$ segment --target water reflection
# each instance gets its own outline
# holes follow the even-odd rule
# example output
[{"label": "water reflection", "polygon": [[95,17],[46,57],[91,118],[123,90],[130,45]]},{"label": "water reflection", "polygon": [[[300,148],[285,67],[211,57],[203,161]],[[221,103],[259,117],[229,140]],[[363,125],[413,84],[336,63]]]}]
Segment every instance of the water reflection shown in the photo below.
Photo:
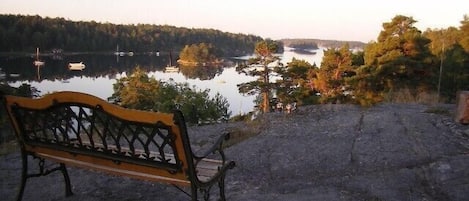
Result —
[{"label": "water reflection", "polygon": [[219,75],[223,72],[223,67],[221,66],[180,66],[180,72],[187,78],[191,79],[210,80]]},{"label": "water reflection", "polygon": [[[180,66],[178,72],[165,72],[165,68],[170,59],[166,56],[161,56],[135,55],[131,57],[127,56],[123,57],[112,55],[103,55],[89,54],[87,55],[81,55],[63,56],[63,60],[55,60],[50,57],[44,58],[47,64],[37,68],[31,64],[32,57],[18,57],[0,58],[0,65],[7,76],[5,78],[11,86],[17,87],[23,83],[27,83],[41,91],[41,95],[56,91],[62,91],[66,90],[83,92],[95,95],[101,98],[106,99],[112,95],[113,91],[113,85],[119,78],[129,75],[136,66],[138,66],[156,79],[168,82],[187,82],[191,86],[196,86],[199,90],[210,89],[210,95],[214,96],[219,91],[230,103],[230,110],[233,114],[244,113],[252,111],[254,105],[252,96],[244,96],[238,92],[236,84],[249,81],[254,79],[237,73],[234,68],[219,66],[206,66],[200,67]],[[81,62],[86,63],[86,68],[82,71],[70,71],[67,66],[69,62]],[[15,74],[19,76],[8,76]]]},{"label": "water reflection", "polygon": [[[113,85],[118,79],[131,73],[134,68],[138,66],[156,79],[163,81],[186,82],[191,86],[196,86],[199,90],[210,89],[210,95],[214,96],[218,92],[228,99],[230,106],[230,111],[235,115],[241,113],[246,113],[252,111],[254,107],[254,96],[245,96],[238,93],[237,84],[250,81],[256,79],[236,72],[233,66],[237,63],[244,62],[244,60],[233,60],[231,65],[227,66],[209,66],[201,67],[179,66],[179,71],[173,72],[165,72],[165,68],[169,62],[169,56],[164,53],[160,53],[160,56],[152,55],[145,55],[123,56],[107,54],[54,55],[40,57],[45,61],[45,65],[38,67],[31,65],[35,58],[34,54],[30,56],[12,56],[0,58],[0,67],[2,70],[2,77],[0,81],[5,81],[12,86],[17,87],[25,83],[37,88],[42,94],[65,90],[85,92],[106,99],[112,95],[113,91]],[[318,54],[312,55],[302,55],[286,51],[283,55],[283,61],[285,65],[294,57],[298,59],[304,59],[311,63],[315,62],[319,65],[318,55],[322,59],[322,50],[318,50]],[[67,65],[71,62],[84,62],[87,68],[82,71],[70,71]]]},{"label": "water reflection", "polygon": [[[129,57],[121,57],[112,55],[94,54],[82,54],[78,55],[72,55],[62,56],[63,60],[57,60],[52,57],[43,57],[45,64],[39,68],[37,68],[31,64],[32,58],[24,57],[8,57],[0,59],[0,65],[7,74],[18,74],[21,76],[15,77],[9,77],[7,81],[30,81],[53,80],[66,80],[76,76],[99,77],[125,72],[128,72],[138,65],[144,70],[149,71],[162,70],[168,61],[168,58],[164,57],[148,56],[144,55]],[[68,70],[68,64],[71,62],[82,62],[86,63],[86,70],[78,72]]]}]

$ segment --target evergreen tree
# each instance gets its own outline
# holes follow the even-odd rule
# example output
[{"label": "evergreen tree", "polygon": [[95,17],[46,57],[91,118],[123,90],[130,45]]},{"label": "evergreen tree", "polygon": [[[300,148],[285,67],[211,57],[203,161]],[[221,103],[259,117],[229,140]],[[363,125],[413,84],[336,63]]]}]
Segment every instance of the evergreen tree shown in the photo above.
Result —
[{"label": "evergreen tree", "polygon": [[220,55],[212,44],[202,43],[198,43],[200,44],[195,44],[187,45],[184,47],[180,53],[179,58],[180,56],[180,61],[185,64],[200,65],[210,63],[217,62]]},{"label": "evergreen tree", "polygon": [[324,50],[324,55],[323,59],[321,63],[321,67],[317,71],[316,78],[312,80],[314,88],[321,93],[321,102],[325,103],[330,102],[341,102],[341,103],[350,101],[350,96],[348,96],[350,92],[350,87],[346,84],[345,79],[355,74],[353,71],[352,62],[352,53],[349,48],[348,44],[344,44],[340,49],[332,49]]},{"label": "evergreen tree", "polygon": [[434,70],[435,77],[439,77],[434,79],[438,81],[438,89],[440,100],[447,102],[455,102],[456,92],[460,90],[468,90],[469,84],[469,48],[469,44],[467,38],[469,38],[469,19],[466,15],[464,18],[461,22],[461,26],[459,28],[451,27],[444,29],[440,29],[428,30],[424,32],[424,35],[431,40],[429,47],[432,53],[435,57],[435,63],[439,63],[439,67]]},{"label": "evergreen tree", "polygon": [[[434,81],[432,75],[436,67],[433,56],[428,48],[430,40],[424,37],[420,31],[414,26],[415,20],[411,17],[397,15],[389,22],[383,23],[383,29],[379,34],[377,42],[373,42],[367,45],[364,53],[365,65],[358,71],[358,75],[352,82],[355,86],[356,92],[363,92],[355,95],[366,99],[374,101],[382,99],[385,94],[396,92],[402,89],[409,89],[415,93],[420,90],[428,91],[432,87],[431,83]],[[371,85],[363,82],[373,82]]]},{"label": "evergreen tree", "polygon": [[270,78],[274,73],[279,72],[283,68],[283,64],[280,63],[280,58],[274,55],[278,50],[278,43],[274,41],[270,40],[264,40],[256,43],[254,50],[255,54],[255,58],[250,59],[248,63],[250,65],[243,65],[239,66],[236,70],[241,73],[251,76],[258,77],[258,79],[254,81],[240,84],[238,86],[240,92],[242,93],[255,94],[259,93],[261,96],[261,103],[260,107],[262,112],[269,112],[271,108],[270,109],[271,90],[275,88],[275,83],[271,83]]},{"label": "evergreen tree", "polygon": [[127,25],[121,25],[117,24],[76,21],[71,21],[60,18],[45,18],[38,16],[6,15],[0,15],[0,48],[0,52],[9,52],[13,51],[20,52],[30,52],[39,46],[45,52],[56,48],[62,49],[66,52],[110,52],[115,50],[118,44],[121,51],[147,52],[151,52],[159,50],[166,52],[171,50],[180,51],[186,44],[196,44],[203,43],[210,44],[219,48],[216,55],[231,56],[235,56],[244,55],[252,53],[251,47],[263,38],[252,35],[227,33],[211,29],[192,29],[163,25],[151,25],[147,24]]},{"label": "evergreen tree", "polygon": [[454,103],[455,101],[457,91],[462,90],[469,90],[469,55],[458,43],[449,49],[444,52],[444,56],[442,57],[441,70],[442,74],[440,86],[440,97],[446,102]]},{"label": "evergreen tree", "polygon": [[469,16],[467,15],[466,14],[461,22],[460,29],[460,40],[459,42],[461,46],[465,49],[465,51],[469,53]]},{"label": "evergreen tree", "polygon": [[310,63],[304,60],[300,60],[292,57],[292,61],[287,64],[286,68],[279,72],[279,73],[283,79],[276,82],[278,87],[277,90],[277,96],[281,102],[285,103],[289,103],[296,102],[301,105],[306,104],[312,104],[317,103],[316,96],[316,92],[311,87],[311,83],[309,77],[309,75],[317,72],[319,68],[310,64]]}]

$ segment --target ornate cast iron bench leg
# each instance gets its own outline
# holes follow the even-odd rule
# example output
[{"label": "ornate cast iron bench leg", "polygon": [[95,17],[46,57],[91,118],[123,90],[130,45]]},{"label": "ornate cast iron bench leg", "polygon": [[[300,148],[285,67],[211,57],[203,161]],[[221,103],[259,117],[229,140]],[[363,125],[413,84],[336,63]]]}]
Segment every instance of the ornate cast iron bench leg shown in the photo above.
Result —
[{"label": "ornate cast iron bench leg", "polygon": [[67,169],[66,168],[65,164],[61,163],[60,164],[60,169],[63,175],[65,183],[65,189],[66,197],[72,196],[73,194],[72,190],[71,189],[71,185],[70,180]]},{"label": "ornate cast iron bench leg", "polygon": [[220,199],[218,200],[223,201],[225,201],[226,200],[225,195],[225,185],[224,181],[225,179],[225,175],[223,174],[219,179],[218,183],[220,194]]},{"label": "ornate cast iron bench leg", "polygon": [[25,186],[27,178],[28,178],[27,172],[28,168],[27,154],[23,153],[21,154],[22,160],[22,167],[21,178],[21,182],[19,190],[17,196],[17,201],[21,201],[23,196]]},{"label": "ornate cast iron bench leg", "polygon": [[60,163],[58,167],[49,170],[45,170],[44,167],[44,159],[40,158],[36,158],[34,159],[39,159],[39,173],[35,174],[28,174],[28,154],[23,152],[22,153],[22,165],[21,182],[19,190],[17,196],[17,201],[21,201],[24,193],[24,191],[26,184],[28,178],[35,177],[45,176],[55,171],[56,171],[60,170],[64,178],[65,184],[65,196],[67,197],[72,195],[70,178],[67,171],[65,164],[61,163]]},{"label": "ornate cast iron bench leg", "polygon": [[194,185],[196,184],[191,184],[191,199],[192,201],[196,201],[198,200],[197,196],[198,198],[197,191],[198,190],[197,187]]}]

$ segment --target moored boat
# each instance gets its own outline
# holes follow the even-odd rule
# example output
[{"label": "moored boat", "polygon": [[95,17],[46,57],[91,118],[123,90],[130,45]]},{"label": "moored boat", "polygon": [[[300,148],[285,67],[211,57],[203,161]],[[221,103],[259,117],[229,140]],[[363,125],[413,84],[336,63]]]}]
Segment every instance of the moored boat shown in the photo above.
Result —
[{"label": "moored boat", "polygon": [[172,60],[172,53],[170,50],[169,55],[169,63],[165,68],[164,72],[169,72],[167,73],[175,72],[179,72],[179,68],[178,67],[173,65],[172,62],[173,58]]},{"label": "moored boat", "polygon": [[78,62],[80,63],[69,63],[68,66],[69,70],[80,70],[80,71],[86,68],[86,65],[82,62]]},{"label": "moored boat", "polygon": [[37,66],[38,67],[45,65],[45,62],[40,60],[39,57],[39,48],[37,48],[36,51],[36,59],[33,63],[33,65]]},{"label": "moored boat", "polygon": [[165,67],[164,73],[165,72],[169,73],[174,72],[179,72],[179,68],[176,66],[169,66]]}]

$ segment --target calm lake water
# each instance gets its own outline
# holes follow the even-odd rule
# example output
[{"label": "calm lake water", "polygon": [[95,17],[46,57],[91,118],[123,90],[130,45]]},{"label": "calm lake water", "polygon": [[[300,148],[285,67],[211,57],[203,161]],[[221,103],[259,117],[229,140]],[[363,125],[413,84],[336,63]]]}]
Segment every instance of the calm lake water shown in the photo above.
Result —
[{"label": "calm lake water", "polygon": [[[186,82],[200,90],[210,89],[210,95],[214,96],[217,92],[226,97],[230,104],[230,110],[233,115],[253,111],[255,96],[249,96],[238,93],[237,84],[253,80],[255,78],[236,73],[234,65],[238,62],[243,62],[247,57],[233,59],[233,66],[226,66],[222,68],[212,68],[200,69],[196,71],[190,71],[183,69],[178,72],[165,72],[164,68],[169,62],[169,57],[164,55],[156,56],[143,55],[125,56],[122,57],[113,55],[95,54],[84,54],[55,58],[51,56],[40,58],[46,62],[44,66],[38,68],[33,65],[34,57],[0,57],[0,67],[6,76],[0,79],[1,82],[6,81],[10,86],[17,87],[24,83],[29,84],[39,90],[41,95],[56,91],[64,91],[66,90],[84,92],[106,99],[112,95],[113,91],[113,84],[120,78],[129,74],[138,65],[147,72],[151,76],[158,80],[165,81]],[[282,61],[285,65],[292,60],[293,57],[306,60],[312,64],[315,63],[319,66],[323,56],[323,49],[315,50],[316,54],[299,54],[285,48],[286,51],[281,55]],[[68,70],[67,66],[69,62],[79,62],[82,61],[86,64],[86,68],[82,71],[72,71]]]}]

